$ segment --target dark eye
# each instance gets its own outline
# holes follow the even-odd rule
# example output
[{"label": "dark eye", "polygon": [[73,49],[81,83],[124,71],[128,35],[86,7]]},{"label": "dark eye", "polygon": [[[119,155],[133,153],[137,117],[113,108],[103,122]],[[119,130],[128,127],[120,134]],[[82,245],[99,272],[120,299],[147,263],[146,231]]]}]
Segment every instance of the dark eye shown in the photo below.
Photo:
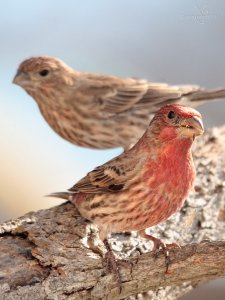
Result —
[{"label": "dark eye", "polygon": [[49,70],[45,69],[43,70],[42,70],[38,73],[43,77],[44,77],[48,75],[49,74]]},{"label": "dark eye", "polygon": [[176,115],[174,111],[170,111],[168,114],[168,118],[171,119],[175,118]]}]

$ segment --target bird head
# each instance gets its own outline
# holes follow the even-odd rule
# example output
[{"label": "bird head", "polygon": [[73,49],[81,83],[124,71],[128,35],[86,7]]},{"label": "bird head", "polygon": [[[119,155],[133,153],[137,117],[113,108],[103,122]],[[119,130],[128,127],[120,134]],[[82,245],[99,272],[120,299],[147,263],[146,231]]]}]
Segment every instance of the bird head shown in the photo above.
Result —
[{"label": "bird head", "polygon": [[175,138],[186,138],[194,140],[195,136],[203,134],[204,130],[201,114],[199,112],[192,108],[177,104],[170,104],[161,108],[156,114],[151,123],[150,127],[153,129],[150,130],[157,131],[160,140],[167,140],[165,141],[171,140]]},{"label": "bird head", "polygon": [[59,59],[43,56],[38,57],[34,57],[27,59],[20,64],[16,74],[13,80],[13,83],[18,85],[25,89],[29,93],[40,88],[49,88],[55,84],[59,85],[66,84],[72,84],[72,78],[70,74],[75,72],[72,69]]}]

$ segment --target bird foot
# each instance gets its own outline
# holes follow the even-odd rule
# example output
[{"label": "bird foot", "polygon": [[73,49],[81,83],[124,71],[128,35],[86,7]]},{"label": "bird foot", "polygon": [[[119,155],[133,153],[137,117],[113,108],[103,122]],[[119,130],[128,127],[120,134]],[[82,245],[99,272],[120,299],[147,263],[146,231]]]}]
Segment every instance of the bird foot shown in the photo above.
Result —
[{"label": "bird foot", "polygon": [[122,265],[126,267],[128,264],[131,270],[132,270],[133,265],[134,267],[134,263],[127,259],[121,259],[117,261],[120,265]]},{"label": "bird foot", "polygon": [[87,244],[89,248],[90,249],[95,253],[101,256],[101,257],[105,256],[104,257],[103,259],[105,263],[106,267],[106,272],[109,274],[113,273],[115,275],[117,286],[120,294],[122,290],[122,283],[118,265],[118,263],[120,264],[127,263],[127,261],[123,260],[117,260],[109,244],[107,239],[104,239],[103,242],[107,251],[104,256],[104,250],[100,246],[95,244],[96,240],[94,236],[92,230],[87,236]]},{"label": "bird foot", "polygon": [[169,274],[169,267],[171,263],[170,253],[169,250],[176,248],[180,248],[180,246],[179,245],[175,243],[167,244],[163,243],[160,239],[156,239],[156,241],[154,241],[154,246],[153,250],[155,253],[155,257],[158,257],[161,250],[163,253],[165,258],[165,262],[166,266],[165,274]]},{"label": "bird foot", "polygon": [[118,289],[120,294],[122,290],[122,283],[121,276],[119,271],[118,262],[122,262],[121,261],[117,261],[113,252],[107,240],[106,238],[103,242],[107,250],[106,254],[104,259],[106,263],[106,267],[107,273],[113,273],[115,276],[117,284]]},{"label": "bird foot", "polygon": [[165,274],[169,274],[169,266],[171,263],[170,255],[169,250],[176,248],[180,248],[180,246],[179,245],[175,243],[167,244],[164,243],[159,239],[147,234],[143,231],[139,233],[142,237],[152,241],[154,244],[153,251],[156,258],[159,256],[160,251],[164,252],[162,253],[164,254],[166,267]]}]

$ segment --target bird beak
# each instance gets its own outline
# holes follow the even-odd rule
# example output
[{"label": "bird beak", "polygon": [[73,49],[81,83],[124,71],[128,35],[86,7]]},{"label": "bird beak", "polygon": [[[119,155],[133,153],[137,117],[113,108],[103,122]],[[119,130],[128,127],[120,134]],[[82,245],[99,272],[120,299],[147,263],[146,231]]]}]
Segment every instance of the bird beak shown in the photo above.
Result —
[{"label": "bird beak", "polygon": [[193,117],[181,120],[180,125],[184,134],[187,136],[195,136],[202,135],[204,132],[204,128],[203,123],[200,117],[194,116]]},{"label": "bird beak", "polygon": [[28,74],[26,72],[22,71],[19,70],[16,74],[12,82],[15,84],[20,85],[28,80],[29,78]]}]

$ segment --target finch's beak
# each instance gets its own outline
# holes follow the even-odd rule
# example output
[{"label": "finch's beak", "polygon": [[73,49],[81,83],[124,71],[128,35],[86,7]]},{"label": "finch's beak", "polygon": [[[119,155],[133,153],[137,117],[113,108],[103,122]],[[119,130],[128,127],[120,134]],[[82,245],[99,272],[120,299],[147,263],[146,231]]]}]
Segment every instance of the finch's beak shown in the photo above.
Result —
[{"label": "finch's beak", "polygon": [[20,85],[25,82],[29,80],[29,77],[27,73],[23,71],[21,71],[19,70],[15,76],[12,82],[15,84]]},{"label": "finch's beak", "polygon": [[202,135],[204,132],[204,128],[203,123],[200,117],[196,116],[192,116],[194,117],[182,119],[180,123],[180,125],[183,135],[188,136],[195,136]]}]

